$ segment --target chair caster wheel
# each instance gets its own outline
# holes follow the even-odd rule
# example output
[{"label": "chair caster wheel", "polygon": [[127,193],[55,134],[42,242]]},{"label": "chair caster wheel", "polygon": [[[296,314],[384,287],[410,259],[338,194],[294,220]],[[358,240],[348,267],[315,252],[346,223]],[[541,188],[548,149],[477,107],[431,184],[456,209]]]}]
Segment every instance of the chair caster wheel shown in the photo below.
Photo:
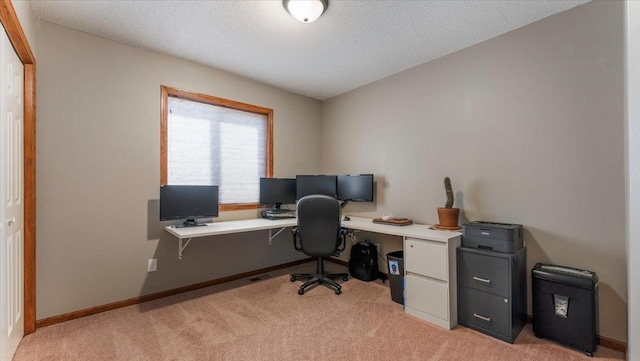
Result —
[{"label": "chair caster wheel", "polygon": [[303,295],[304,294],[304,290],[303,289],[299,289],[298,292],[299,295]]},{"label": "chair caster wheel", "polygon": [[344,281],[348,281],[348,276],[345,276],[341,279]]},{"label": "chair caster wheel", "polygon": [[336,289],[335,292],[336,295],[340,295],[341,294],[341,290],[340,289]]},{"label": "chair caster wheel", "polygon": [[292,276],[290,279],[290,282],[295,282],[296,280],[296,278]]}]

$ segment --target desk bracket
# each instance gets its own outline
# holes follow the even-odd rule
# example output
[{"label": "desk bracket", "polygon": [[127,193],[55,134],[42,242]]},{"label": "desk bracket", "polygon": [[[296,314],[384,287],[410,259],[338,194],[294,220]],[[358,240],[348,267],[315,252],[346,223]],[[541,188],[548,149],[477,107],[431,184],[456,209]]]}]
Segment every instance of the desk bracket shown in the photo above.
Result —
[{"label": "desk bracket", "polygon": [[272,229],[269,229],[269,244],[271,247],[273,239],[276,237],[288,227],[282,227],[282,228],[278,230],[275,234],[272,234]]},{"label": "desk bracket", "polygon": [[193,238],[186,239],[186,241],[183,246],[183,239],[181,238],[179,238],[179,242],[178,257],[181,260],[183,257],[183,252],[192,239]]}]

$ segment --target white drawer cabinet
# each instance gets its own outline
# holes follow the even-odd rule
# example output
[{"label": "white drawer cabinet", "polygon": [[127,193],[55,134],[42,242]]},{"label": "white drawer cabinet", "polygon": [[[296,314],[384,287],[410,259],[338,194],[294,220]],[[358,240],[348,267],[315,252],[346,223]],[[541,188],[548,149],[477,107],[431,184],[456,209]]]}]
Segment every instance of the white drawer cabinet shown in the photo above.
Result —
[{"label": "white drawer cabinet", "polygon": [[451,330],[457,323],[457,288],[456,265],[456,249],[460,244],[461,237],[459,233],[443,232],[432,239],[409,237],[404,237],[405,287],[405,312],[429,322]]},{"label": "white drawer cabinet", "polygon": [[427,240],[423,240],[411,238],[405,238],[405,269],[410,269],[412,273],[418,274],[443,281],[448,281],[448,255],[447,243]]},{"label": "white drawer cabinet", "polygon": [[347,228],[370,232],[399,236],[403,238],[403,255],[405,283],[404,288],[405,312],[424,320],[448,329],[453,328],[457,323],[457,288],[456,265],[456,249],[461,243],[461,232],[435,230],[424,224],[414,224],[403,226],[398,226],[376,223],[370,219],[352,216],[349,221],[345,221],[342,225]]},{"label": "white drawer cabinet", "polygon": [[448,320],[449,300],[449,294],[447,285],[430,279],[410,274],[405,275],[405,291],[406,299],[405,304],[406,308],[414,309],[444,320]]}]

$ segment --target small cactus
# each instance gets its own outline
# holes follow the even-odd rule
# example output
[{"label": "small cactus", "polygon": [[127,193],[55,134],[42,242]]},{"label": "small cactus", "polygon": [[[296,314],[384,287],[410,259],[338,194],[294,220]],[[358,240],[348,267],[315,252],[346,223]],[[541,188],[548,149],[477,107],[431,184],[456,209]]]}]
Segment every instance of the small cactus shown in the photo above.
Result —
[{"label": "small cactus", "polygon": [[444,181],[447,200],[444,208],[450,209],[453,207],[454,201],[454,197],[449,177],[445,177]]}]

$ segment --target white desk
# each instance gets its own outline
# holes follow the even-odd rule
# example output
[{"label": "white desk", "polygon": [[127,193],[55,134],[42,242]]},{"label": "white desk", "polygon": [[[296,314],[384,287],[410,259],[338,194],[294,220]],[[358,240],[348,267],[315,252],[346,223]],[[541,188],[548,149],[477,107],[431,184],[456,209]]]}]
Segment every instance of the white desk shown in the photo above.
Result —
[{"label": "white desk", "polygon": [[[273,239],[287,227],[292,227],[297,225],[297,220],[293,218],[274,220],[260,218],[253,219],[230,221],[224,221],[212,223],[207,223],[206,226],[178,228],[171,226],[166,226],[165,230],[177,237],[179,241],[178,258],[182,260],[182,253],[192,239],[195,238],[227,234],[248,232],[262,230],[270,230],[269,240],[270,244]],[[277,229],[281,229],[274,234],[271,233],[273,229]]]},{"label": "white desk", "polygon": [[[370,218],[350,217],[350,221],[343,221],[342,226],[349,229],[393,235],[403,237],[405,273],[405,312],[450,330],[457,324],[457,295],[456,248],[461,244],[461,233],[430,229],[428,225],[415,224],[404,226],[397,226],[373,223]],[[178,257],[182,260],[182,252],[193,238],[263,230],[269,230],[269,242],[285,229],[297,225],[297,219],[268,220],[260,219],[214,222],[202,227],[176,228],[168,226],[164,229],[179,239],[179,250]],[[273,235],[273,229],[280,229]]]},{"label": "white desk", "polygon": [[404,263],[404,284],[405,312],[419,318],[447,329],[452,329],[457,323],[457,288],[456,249],[461,243],[461,233],[431,229],[428,225],[415,224],[404,226],[397,226],[373,223],[371,219],[356,217],[351,217],[350,221],[342,222],[343,227],[359,230],[399,236],[403,237]]},{"label": "white desk", "polygon": [[[165,230],[179,239],[178,259],[182,259],[182,253],[187,246],[191,239],[195,238],[237,233],[241,233],[262,230],[270,230],[269,242],[287,227],[292,227],[297,225],[297,220],[293,218],[277,220],[271,220],[259,218],[253,219],[207,223],[206,226],[178,228],[171,226],[166,226]],[[443,242],[447,242],[454,235],[459,235],[459,232],[450,232],[430,229],[428,225],[421,225],[415,224],[404,226],[397,226],[373,223],[371,219],[359,217],[350,217],[351,221],[343,221],[342,226],[349,229],[359,230],[399,236],[404,237],[412,237]],[[280,229],[275,234],[271,234],[272,229]]]},{"label": "white desk", "polygon": [[377,223],[373,223],[371,218],[356,217],[350,217],[350,221],[343,221],[342,226],[349,229],[359,230],[405,237],[413,237],[442,242],[447,242],[453,237],[460,236],[460,232],[443,231],[431,229],[430,226],[421,224],[414,224],[403,226],[397,226]]}]

